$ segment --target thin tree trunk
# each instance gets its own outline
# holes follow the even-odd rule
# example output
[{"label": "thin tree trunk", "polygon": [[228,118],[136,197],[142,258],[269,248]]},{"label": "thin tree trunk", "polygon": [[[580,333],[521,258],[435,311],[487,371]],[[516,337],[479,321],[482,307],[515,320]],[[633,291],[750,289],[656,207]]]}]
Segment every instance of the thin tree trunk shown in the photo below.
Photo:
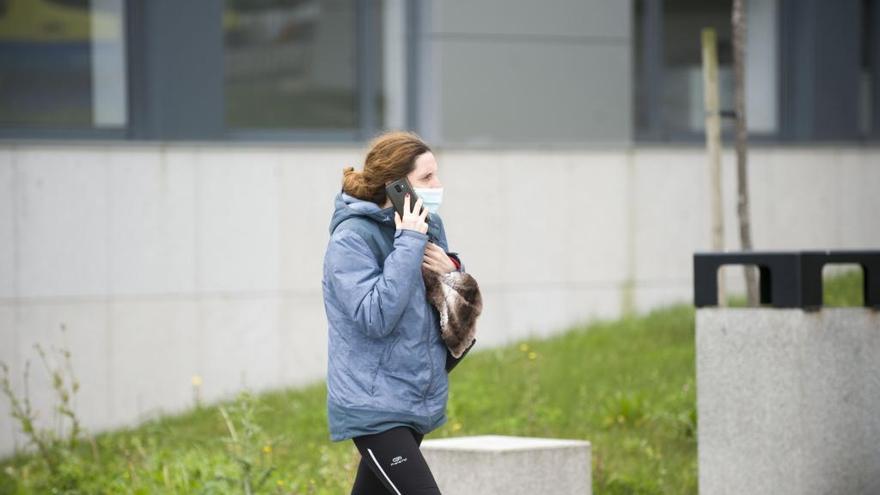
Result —
[{"label": "thin tree trunk", "polygon": [[[723,209],[721,179],[721,121],[718,82],[718,67],[716,34],[713,28],[704,28],[701,34],[705,119],[705,132],[707,153],[709,169],[709,183],[711,214],[711,242],[713,251],[724,251],[723,226]],[[726,296],[724,270],[718,270],[718,300],[719,306],[726,306]]]},{"label": "thin tree trunk", "polygon": [[[745,0],[733,0],[732,15],[734,77],[734,97],[736,124],[736,147],[738,188],[737,207],[741,244],[743,251],[752,251],[749,205],[747,167],[747,131],[745,109],[744,81],[745,77],[745,45],[746,37]],[[744,266],[748,303],[750,307],[758,306],[758,287],[755,266]]]}]

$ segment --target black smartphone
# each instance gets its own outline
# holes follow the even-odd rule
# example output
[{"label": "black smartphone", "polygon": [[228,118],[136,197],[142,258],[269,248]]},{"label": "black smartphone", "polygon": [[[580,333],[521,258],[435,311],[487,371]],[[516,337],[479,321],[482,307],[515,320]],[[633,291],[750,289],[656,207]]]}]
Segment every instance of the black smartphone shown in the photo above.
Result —
[{"label": "black smartphone", "polygon": [[[403,218],[404,210],[404,198],[407,193],[411,194],[409,202],[410,208],[412,210],[418,198],[407,178],[404,177],[391,183],[386,186],[386,193],[391,201],[395,209],[402,219]],[[417,214],[421,214],[420,210]],[[425,208],[423,204],[422,208]]]}]

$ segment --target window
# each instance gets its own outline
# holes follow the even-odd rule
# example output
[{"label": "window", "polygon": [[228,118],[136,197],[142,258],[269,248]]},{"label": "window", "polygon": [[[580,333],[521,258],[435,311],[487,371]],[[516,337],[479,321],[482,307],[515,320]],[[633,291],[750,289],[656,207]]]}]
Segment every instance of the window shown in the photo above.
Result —
[{"label": "window", "polygon": [[[636,59],[640,69],[637,83],[638,101],[637,135],[660,139],[686,139],[702,135],[704,124],[701,33],[703,28],[714,28],[716,33],[719,70],[719,97],[722,110],[732,110],[734,93],[731,16],[732,0],[641,0],[636,5]],[[746,112],[749,131],[756,134],[774,135],[779,132],[778,101],[779,82],[778,29],[778,0],[747,0],[746,81]],[[733,132],[732,119],[723,119],[722,132]]]},{"label": "window", "polygon": [[125,44],[123,0],[0,0],[0,116],[0,128],[58,129],[125,128],[128,119],[125,68]]},{"label": "window", "polygon": [[407,40],[412,39],[406,19],[416,11],[411,3],[400,0],[231,0],[195,2],[175,0],[0,0],[0,138],[113,138],[147,140],[238,140],[353,141],[367,138],[386,125],[402,126],[414,119],[408,114],[413,85],[409,85]]},{"label": "window", "polygon": [[[381,16],[358,8],[356,0],[227,0],[223,21],[224,43],[224,83],[226,128],[245,129],[356,130],[361,124],[361,85],[366,77],[376,77],[381,74],[381,53],[375,33],[381,32]],[[369,47],[359,47],[359,15],[369,16],[371,34]],[[368,48],[376,64],[359,73],[358,58],[364,56],[364,48]],[[374,94],[367,103],[374,112],[379,112],[382,106]]]},{"label": "window", "polygon": [[[716,29],[719,72],[719,87],[720,105],[722,109],[733,109],[732,36],[730,19],[731,1],[667,0],[664,4],[663,18],[664,48],[663,60],[665,76],[661,113],[665,116],[666,127],[673,132],[699,132],[704,128],[703,90],[700,36],[704,26]],[[732,128],[729,119],[723,122],[725,127]]]}]

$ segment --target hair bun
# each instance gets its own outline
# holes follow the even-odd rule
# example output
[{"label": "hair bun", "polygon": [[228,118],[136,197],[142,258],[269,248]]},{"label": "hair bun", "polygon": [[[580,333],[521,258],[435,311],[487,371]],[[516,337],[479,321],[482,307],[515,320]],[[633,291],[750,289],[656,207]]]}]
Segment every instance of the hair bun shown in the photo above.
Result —
[{"label": "hair bun", "polygon": [[364,189],[366,188],[364,175],[362,171],[358,171],[352,166],[347,166],[343,168],[343,177],[342,181],[343,185],[343,191],[355,197],[362,197],[364,193]]}]

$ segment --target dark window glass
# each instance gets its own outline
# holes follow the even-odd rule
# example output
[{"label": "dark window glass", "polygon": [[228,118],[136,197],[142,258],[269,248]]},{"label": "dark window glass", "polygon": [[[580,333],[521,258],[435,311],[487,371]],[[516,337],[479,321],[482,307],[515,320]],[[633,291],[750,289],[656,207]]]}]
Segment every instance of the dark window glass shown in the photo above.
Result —
[{"label": "dark window glass", "polygon": [[354,129],[358,127],[358,106],[356,44],[357,38],[356,0],[227,0],[224,18],[226,127],[236,129]]},{"label": "dark window glass", "polygon": [[[673,139],[700,136],[704,129],[704,114],[701,35],[703,28],[713,28],[716,34],[720,106],[723,111],[732,111],[734,93],[732,31],[731,20],[732,0],[663,0],[659,18],[654,20],[646,18],[648,10],[645,3],[657,0],[641,0],[636,3],[636,62],[640,68],[640,74],[650,74],[637,80],[638,109],[637,116],[638,135]],[[747,124],[751,133],[773,135],[779,131],[778,102],[778,83],[779,61],[777,36],[778,0],[747,0],[746,80],[745,85]],[[654,53],[645,53],[646,22],[655,26],[654,32],[662,33],[657,44],[658,60],[648,59]],[[722,130],[726,133],[732,131],[734,126],[732,119],[722,119]],[[650,73],[645,71],[652,64],[660,65],[658,70]],[[651,125],[656,122],[660,129],[651,129]],[[652,89],[653,84],[658,84],[659,89]]]},{"label": "dark window glass", "polygon": [[111,128],[125,126],[127,119],[125,77],[125,49],[123,0],[0,0],[0,126],[8,128],[81,128],[100,127]]},{"label": "dark window glass", "polygon": [[[731,16],[732,1],[680,0],[669,0],[664,2],[664,60],[665,78],[662,105],[667,129],[674,133],[682,131],[699,132],[704,128],[703,90],[701,51],[701,30],[707,26],[716,29],[719,71],[719,94],[721,109],[732,109],[733,95]],[[722,126],[732,128],[731,122],[725,119]]]}]

